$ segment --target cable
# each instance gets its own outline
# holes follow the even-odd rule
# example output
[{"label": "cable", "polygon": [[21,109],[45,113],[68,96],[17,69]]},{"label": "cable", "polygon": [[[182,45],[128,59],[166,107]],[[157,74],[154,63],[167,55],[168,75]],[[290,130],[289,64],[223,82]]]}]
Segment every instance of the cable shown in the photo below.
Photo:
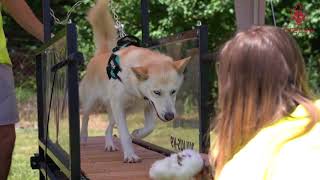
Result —
[{"label": "cable", "polygon": [[69,11],[68,10],[67,15],[65,19],[64,20],[60,20],[60,19],[56,17],[54,12],[50,7],[50,14],[54,20],[56,24],[60,24],[64,25],[68,23],[69,21],[70,16],[74,10],[84,2],[83,0],[79,1],[73,5]]},{"label": "cable", "polygon": [[[121,23],[119,19],[119,17],[116,12],[115,8],[113,5],[112,0],[109,0],[109,6],[111,11],[113,15],[113,17],[115,21],[115,27],[118,31],[118,33],[119,39],[124,37],[128,35],[126,33],[124,30],[124,24]],[[67,13],[67,15],[65,19],[64,20],[60,20],[60,19],[56,17],[54,12],[53,9],[50,8],[50,14],[53,19],[56,25],[57,24],[64,25],[69,23],[70,21],[70,17],[73,11],[78,7],[85,1],[83,0],[79,0],[81,1],[76,2]]]},{"label": "cable", "polygon": [[44,161],[46,168],[45,166],[46,179],[48,179],[48,172],[47,174],[48,170],[47,157],[47,153],[48,137],[48,131],[49,125],[50,115],[52,103],[53,93],[53,91],[55,83],[56,73],[58,71],[54,71],[53,77],[53,81],[52,83],[50,95],[49,106],[47,118],[46,130],[45,147],[45,157]]},{"label": "cable", "polygon": [[273,18],[274,26],[278,26],[276,24],[275,14],[274,11],[273,0],[270,0],[270,4],[272,12],[272,13]]}]

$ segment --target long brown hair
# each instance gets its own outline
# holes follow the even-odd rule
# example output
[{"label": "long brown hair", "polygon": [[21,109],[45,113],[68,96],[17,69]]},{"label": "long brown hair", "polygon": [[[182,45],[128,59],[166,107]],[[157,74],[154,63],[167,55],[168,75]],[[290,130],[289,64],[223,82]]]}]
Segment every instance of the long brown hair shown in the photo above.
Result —
[{"label": "long brown hair", "polygon": [[218,82],[219,88],[219,95],[218,102],[219,110],[214,131],[216,138],[211,150],[217,177],[226,162],[232,158],[248,141],[254,137],[260,129],[273,123],[282,117],[289,115],[295,107],[299,104],[303,105],[310,114],[311,120],[304,132],[308,131],[316,123],[317,117],[317,110],[313,105],[311,98],[311,94],[308,88],[304,62],[303,58],[295,40],[283,30],[279,28],[268,26],[255,26],[246,31],[238,33],[224,45],[219,54]]}]

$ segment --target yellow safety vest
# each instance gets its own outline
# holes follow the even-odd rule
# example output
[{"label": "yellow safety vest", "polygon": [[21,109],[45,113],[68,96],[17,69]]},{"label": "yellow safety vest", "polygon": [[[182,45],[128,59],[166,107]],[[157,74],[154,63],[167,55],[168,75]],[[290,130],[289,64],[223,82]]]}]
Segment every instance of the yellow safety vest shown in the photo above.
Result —
[{"label": "yellow safety vest", "polygon": [[[11,65],[11,62],[8,51],[7,49],[6,40],[3,28],[3,21],[1,11],[0,9],[0,64],[4,64]],[[0,7],[1,9],[1,4]]]},{"label": "yellow safety vest", "polygon": [[[234,155],[232,159],[225,164],[217,180],[278,180],[320,180],[320,124],[319,122],[308,132],[297,137],[304,129],[309,120],[307,111],[300,104],[291,115],[283,118],[274,124],[261,130],[258,134],[243,147],[238,153]],[[316,100],[315,104],[320,110],[320,100]]]}]

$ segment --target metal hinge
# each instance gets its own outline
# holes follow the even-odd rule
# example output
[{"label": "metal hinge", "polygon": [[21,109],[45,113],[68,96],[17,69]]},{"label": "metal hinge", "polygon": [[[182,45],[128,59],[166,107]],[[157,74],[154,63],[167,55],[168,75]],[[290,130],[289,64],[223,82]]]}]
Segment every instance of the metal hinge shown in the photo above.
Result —
[{"label": "metal hinge", "polygon": [[30,157],[30,165],[32,169],[40,169],[40,158],[39,154],[35,153],[37,154],[34,154],[34,156]]}]

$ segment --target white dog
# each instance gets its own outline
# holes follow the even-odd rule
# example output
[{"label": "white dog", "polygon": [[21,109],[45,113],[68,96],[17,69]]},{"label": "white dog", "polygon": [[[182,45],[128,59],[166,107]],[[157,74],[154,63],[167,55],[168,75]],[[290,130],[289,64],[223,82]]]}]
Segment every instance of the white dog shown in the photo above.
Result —
[{"label": "white dog", "polygon": [[202,158],[200,154],[192,150],[186,150],[183,151],[176,154],[172,154],[170,157],[166,157],[166,158],[155,162],[152,166],[149,171],[149,176],[154,180],[193,180],[193,177],[197,175],[202,169],[204,165],[203,159]]},{"label": "white dog", "polygon": [[[158,52],[155,52],[148,49],[131,46],[123,48],[116,52],[120,59],[120,66],[122,70],[118,75],[121,79],[121,81],[113,79],[109,80],[106,71],[107,64],[113,48],[116,44],[117,37],[112,17],[106,9],[107,5],[107,0],[98,0],[95,6],[88,12],[88,19],[93,29],[96,46],[96,51],[95,55],[90,61],[86,70],[86,74],[80,84],[80,99],[83,116],[81,131],[81,136],[82,142],[85,142],[88,135],[88,122],[90,113],[95,103],[98,101],[102,102],[107,108],[109,123],[105,135],[105,148],[108,152],[117,150],[112,139],[113,129],[116,122],[119,130],[121,143],[124,154],[124,162],[137,162],[141,159],[135,154],[132,143],[131,135],[136,138],[142,138],[151,133],[155,126],[156,117],[165,122],[173,120],[176,114],[175,105],[176,95],[183,81],[183,73],[190,58],[175,61],[171,58]],[[131,110],[136,108],[140,108],[144,109],[144,127],[133,131],[130,136],[126,121],[126,116]]]}]

